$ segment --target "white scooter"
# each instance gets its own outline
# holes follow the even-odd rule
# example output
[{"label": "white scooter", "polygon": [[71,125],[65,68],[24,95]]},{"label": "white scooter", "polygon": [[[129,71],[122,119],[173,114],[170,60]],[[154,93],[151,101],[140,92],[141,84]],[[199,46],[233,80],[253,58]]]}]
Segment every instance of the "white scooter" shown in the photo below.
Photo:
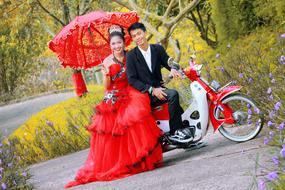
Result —
[{"label": "white scooter", "polygon": [[200,142],[207,133],[209,126],[213,127],[215,132],[217,130],[225,137],[236,142],[243,142],[254,138],[258,135],[262,128],[264,123],[263,114],[252,99],[243,94],[235,93],[242,88],[239,86],[234,86],[229,83],[221,88],[215,80],[211,85],[200,76],[202,65],[191,65],[190,67],[179,71],[191,80],[190,87],[192,94],[192,98],[189,102],[190,105],[182,115],[182,119],[184,127],[190,127],[192,133],[194,137],[193,141],[186,143],[179,143],[171,141],[168,137],[168,132],[170,131],[169,122],[168,104],[166,103],[160,106],[153,108],[152,112],[157,121],[157,124],[164,133],[161,141],[164,151],[168,151],[177,148],[181,148],[190,149],[204,147],[207,144]]}]

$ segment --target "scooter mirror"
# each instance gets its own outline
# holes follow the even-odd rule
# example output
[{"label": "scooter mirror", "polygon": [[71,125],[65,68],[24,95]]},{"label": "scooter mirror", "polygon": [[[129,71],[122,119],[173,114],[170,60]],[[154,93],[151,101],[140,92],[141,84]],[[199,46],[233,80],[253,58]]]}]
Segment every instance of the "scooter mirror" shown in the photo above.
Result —
[{"label": "scooter mirror", "polygon": [[173,59],[175,58],[170,57],[167,62],[170,67],[175,69],[178,70],[180,69],[180,65]]},{"label": "scooter mirror", "polygon": [[169,56],[168,63],[169,65],[173,65],[174,61],[174,58],[170,57]]},{"label": "scooter mirror", "polygon": [[175,58],[169,57],[168,61],[167,62],[170,67],[174,66],[179,65],[174,59]]}]

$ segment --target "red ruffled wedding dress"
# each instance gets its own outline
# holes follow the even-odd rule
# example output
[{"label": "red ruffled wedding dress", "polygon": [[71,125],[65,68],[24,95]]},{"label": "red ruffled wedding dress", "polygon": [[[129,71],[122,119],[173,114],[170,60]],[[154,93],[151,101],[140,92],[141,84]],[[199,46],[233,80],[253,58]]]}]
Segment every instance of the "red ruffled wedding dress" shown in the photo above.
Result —
[{"label": "red ruffled wedding dress", "polygon": [[96,106],[96,113],[92,119],[92,124],[88,126],[88,130],[91,132],[90,149],[88,157],[83,167],[77,172],[75,180],[65,185],[65,188],[96,181],[106,181],[113,180],[129,176],[141,172],[154,169],[158,165],[162,163],[162,150],[159,141],[161,132],[151,114],[150,107],[150,101],[148,95],[140,92],[129,86],[127,80],[125,64],[119,63],[114,63],[110,68],[111,85],[106,91],[104,101]]}]

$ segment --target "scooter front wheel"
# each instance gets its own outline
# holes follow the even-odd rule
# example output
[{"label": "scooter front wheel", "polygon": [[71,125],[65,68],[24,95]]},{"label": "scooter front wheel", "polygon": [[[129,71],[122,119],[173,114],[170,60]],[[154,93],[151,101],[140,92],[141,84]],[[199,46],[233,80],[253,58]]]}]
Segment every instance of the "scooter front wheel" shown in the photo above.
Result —
[{"label": "scooter front wheel", "polygon": [[[219,127],[219,132],[225,137],[233,141],[238,142],[242,142],[250,140],[254,138],[258,135],[262,128],[264,123],[263,115],[261,111],[256,104],[252,99],[244,95],[238,94],[232,94],[222,99],[222,104],[226,104],[232,109],[233,113],[232,113],[235,123],[233,124],[228,124],[224,123],[223,125]],[[215,113],[215,118],[223,118],[222,110],[216,108]]]}]

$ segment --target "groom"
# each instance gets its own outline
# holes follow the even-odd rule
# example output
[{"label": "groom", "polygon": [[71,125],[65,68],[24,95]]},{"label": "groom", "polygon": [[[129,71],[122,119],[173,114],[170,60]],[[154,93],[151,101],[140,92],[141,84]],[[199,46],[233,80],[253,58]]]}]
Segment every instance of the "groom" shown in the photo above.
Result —
[{"label": "groom", "polygon": [[149,93],[152,107],[168,102],[170,118],[170,134],[169,138],[172,140],[183,143],[192,141],[193,139],[191,132],[189,128],[183,128],[182,122],[181,115],[184,112],[179,103],[179,96],[177,91],[172,89],[167,89],[162,86],[162,79],[161,68],[164,67],[170,71],[170,75],[174,77],[174,78],[181,77],[180,73],[176,69],[172,68],[168,65],[169,56],[167,54],[165,50],[161,45],[155,44],[149,44],[146,37],[146,30],[145,26],[141,23],[138,22],[131,25],[128,29],[130,35],[137,46],[133,49],[127,53],[127,70],[128,80],[129,84],[135,88],[143,93]]}]

